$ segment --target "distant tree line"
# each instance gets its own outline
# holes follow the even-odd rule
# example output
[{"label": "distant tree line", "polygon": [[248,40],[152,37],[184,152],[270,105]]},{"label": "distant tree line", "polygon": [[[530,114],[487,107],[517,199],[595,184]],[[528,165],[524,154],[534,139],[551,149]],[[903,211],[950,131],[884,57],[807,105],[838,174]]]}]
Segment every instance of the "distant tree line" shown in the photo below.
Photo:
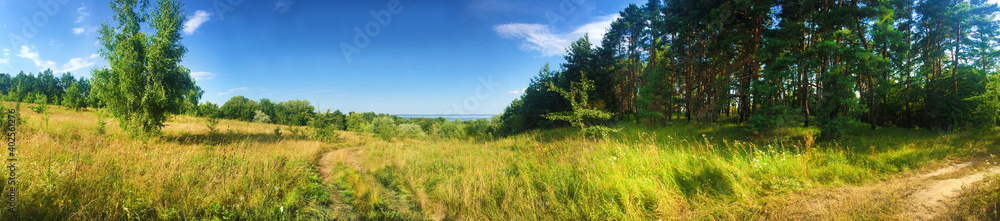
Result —
[{"label": "distant tree line", "polygon": [[442,117],[436,118],[415,118],[405,119],[398,116],[381,113],[369,112],[352,112],[344,113],[340,110],[317,112],[308,100],[291,100],[277,103],[267,98],[263,98],[257,101],[252,100],[240,94],[231,98],[220,106],[214,103],[206,102],[199,105],[191,115],[195,116],[228,119],[250,122],[267,123],[291,126],[308,126],[317,130],[347,131],[373,133],[385,139],[398,138],[423,139],[486,139],[491,138],[496,127],[489,119],[482,119],[463,121],[459,119],[450,121]]},{"label": "distant tree line", "polygon": [[77,109],[95,106],[96,101],[90,98],[89,93],[91,86],[90,80],[83,78],[77,79],[69,72],[63,74],[57,78],[51,69],[47,69],[36,74],[21,72],[14,76],[4,73],[0,73],[0,90],[5,101],[26,102],[32,103],[38,101],[41,96],[48,104],[61,105]]},{"label": "distant tree line", "polygon": [[590,106],[610,112],[614,117],[605,123],[621,121],[660,125],[675,119],[703,122],[733,121],[755,130],[767,130],[790,125],[820,125],[823,138],[836,138],[842,135],[844,123],[860,121],[875,127],[916,127],[948,129],[996,125],[996,93],[987,91],[987,85],[1000,83],[990,76],[996,75],[1000,29],[995,18],[999,7],[982,0],[884,0],[835,0],[825,1],[791,0],[737,1],[650,0],[646,5],[630,4],[604,35],[601,46],[592,45],[586,35],[566,49],[565,62],[555,69],[545,65],[521,97],[513,102],[498,119],[497,134],[512,134],[534,129],[558,127],[567,124],[544,118],[545,114],[570,111],[569,103],[546,86],[550,83],[565,89],[585,75],[594,81],[594,92],[588,95]]}]

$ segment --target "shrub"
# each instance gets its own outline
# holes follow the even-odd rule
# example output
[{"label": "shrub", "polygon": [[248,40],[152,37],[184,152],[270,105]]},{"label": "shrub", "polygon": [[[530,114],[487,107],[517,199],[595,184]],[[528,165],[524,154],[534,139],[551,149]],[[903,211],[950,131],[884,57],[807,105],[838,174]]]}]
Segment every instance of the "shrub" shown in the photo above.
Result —
[{"label": "shrub", "polygon": [[40,95],[35,97],[34,103],[38,105],[31,107],[32,110],[36,113],[46,113],[48,106],[47,101],[47,97],[43,95]]},{"label": "shrub", "polygon": [[420,126],[416,124],[400,124],[399,126],[398,124],[398,129],[399,137],[403,138],[416,139],[421,139],[426,137],[426,133],[422,130]]},{"label": "shrub", "polygon": [[846,135],[846,128],[848,124],[852,121],[852,117],[836,117],[838,118],[831,119],[824,122],[821,128],[821,139],[839,139]]},{"label": "shrub", "polygon": [[768,131],[793,126],[801,117],[795,108],[785,105],[779,105],[777,106],[758,109],[757,113],[751,116],[751,117],[748,121],[748,125],[752,131]]},{"label": "shrub", "polygon": [[259,123],[271,123],[271,120],[269,116],[262,111],[261,110],[257,110],[255,111],[254,122]]},{"label": "shrub", "polygon": [[205,124],[208,129],[210,133],[214,133],[216,131],[219,119],[215,117],[210,117],[206,119],[206,124]]},{"label": "shrub", "polygon": [[368,130],[368,125],[367,123],[361,114],[353,112],[351,112],[347,117],[346,122],[346,126],[347,130],[355,132],[363,132]]},{"label": "shrub", "polygon": [[385,116],[381,117],[374,118],[369,128],[369,132],[376,134],[380,138],[386,140],[390,140],[391,138],[396,136],[398,132],[395,123],[393,119]]}]

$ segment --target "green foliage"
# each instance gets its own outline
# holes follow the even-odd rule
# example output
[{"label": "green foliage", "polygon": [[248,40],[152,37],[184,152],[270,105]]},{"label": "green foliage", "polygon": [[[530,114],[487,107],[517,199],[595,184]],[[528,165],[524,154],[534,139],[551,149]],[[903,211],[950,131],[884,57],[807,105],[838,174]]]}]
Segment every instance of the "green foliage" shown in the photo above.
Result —
[{"label": "green foliage", "polygon": [[397,126],[392,118],[383,116],[384,117],[378,117],[373,119],[368,131],[374,134],[378,137],[385,140],[390,140],[398,135],[399,131]]},{"label": "green foliage", "polygon": [[231,98],[226,102],[223,105],[220,109],[223,118],[244,121],[249,122],[253,121],[255,116],[255,112],[258,108],[257,103],[241,95],[238,95]]},{"label": "green foliage", "polygon": [[203,117],[219,117],[221,116],[220,111],[218,105],[210,102],[206,102],[198,106],[198,110],[196,114],[196,116]]},{"label": "green foliage", "polygon": [[419,125],[413,124],[398,124],[398,137],[402,138],[411,139],[422,139],[428,136],[424,132]]},{"label": "green foliage", "polygon": [[[158,132],[171,113],[182,113],[184,96],[196,86],[188,69],[179,65],[187,50],[181,43],[181,31],[186,17],[179,2],[172,0],[158,0],[155,9],[150,10],[146,1],[124,0],[111,2],[111,8],[116,24],[106,22],[101,25],[99,41],[103,48],[98,53],[110,63],[110,68],[100,68],[93,71],[93,86],[91,93],[101,101],[118,121],[120,126],[133,136]],[[142,32],[142,25],[147,25],[152,34]]]},{"label": "green foliage", "polygon": [[209,132],[210,133],[215,133],[217,129],[217,126],[219,122],[219,118],[215,117],[209,117],[205,119],[205,125]]},{"label": "green foliage", "polygon": [[80,88],[80,84],[77,82],[73,82],[71,86],[66,90],[65,95],[62,102],[62,105],[67,107],[78,111],[85,105],[84,98],[81,93]]},{"label": "green foliage", "polygon": [[253,122],[260,123],[271,123],[271,118],[261,110],[255,110],[255,113]]},{"label": "green foliage", "polygon": [[544,116],[548,119],[558,121],[568,121],[572,127],[579,127],[581,134],[587,137],[594,137],[598,139],[602,139],[608,136],[612,132],[618,131],[599,125],[601,121],[607,120],[611,118],[611,114],[591,107],[589,106],[587,93],[593,90],[592,82],[583,75],[579,82],[573,82],[569,91],[557,87],[553,84],[549,84],[549,90],[558,93],[571,104],[572,111],[565,112],[551,113]]},{"label": "green foliage", "polygon": [[346,122],[346,130],[354,132],[367,132],[369,127],[368,124],[360,113],[350,112],[347,117]]},{"label": "green foliage", "polygon": [[854,119],[850,117],[838,117],[831,119],[826,119],[821,127],[820,135],[821,135],[820,139],[841,139],[847,135],[847,127]]},{"label": "green foliage", "polygon": [[315,114],[315,109],[308,100],[291,100],[289,101],[281,102],[277,112],[278,120],[280,124],[295,126],[306,126],[310,120],[312,120]]},{"label": "green foliage", "polygon": [[995,74],[988,76],[985,80],[985,91],[979,95],[967,99],[980,102],[979,106],[975,111],[975,113],[983,123],[983,125],[993,126],[997,126],[1000,119],[1000,74]]},{"label": "green foliage", "polygon": [[36,105],[31,107],[32,110],[36,113],[47,114],[48,108],[48,101],[47,97],[43,95],[38,95],[40,96],[36,96],[34,101],[33,101]]},{"label": "green foliage", "polygon": [[789,106],[783,105],[771,107],[762,107],[755,112],[748,121],[748,125],[752,131],[771,131],[777,129],[788,127],[796,126],[796,124],[801,117],[800,113],[796,110]]},{"label": "green foliage", "polygon": [[97,121],[97,125],[95,131],[96,134],[98,135],[102,135],[106,133],[106,123],[104,119],[103,118],[99,118]]}]

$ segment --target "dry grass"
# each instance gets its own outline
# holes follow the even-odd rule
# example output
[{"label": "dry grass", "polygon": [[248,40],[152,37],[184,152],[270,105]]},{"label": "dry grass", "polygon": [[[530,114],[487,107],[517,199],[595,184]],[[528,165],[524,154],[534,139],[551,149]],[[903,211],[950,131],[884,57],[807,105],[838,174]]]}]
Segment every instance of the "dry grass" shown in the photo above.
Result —
[{"label": "dry grass", "polygon": [[73,112],[57,106],[51,106],[47,124],[41,115],[30,111],[22,104],[23,119],[18,128],[18,160],[19,202],[16,215],[4,214],[4,217],[23,220],[54,219],[95,220],[115,220],[145,218],[164,219],[220,218],[235,219],[315,218],[325,216],[322,210],[329,201],[312,165],[321,153],[330,149],[333,145],[306,139],[300,136],[277,136],[273,134],[274,125],[257,124],[223,120],[218,126],[223,130],[215,134],[208,133],[201,119],[183,116],[170,120],[161,137],[147,140],[131,140],[108,118],[107,134],[95,134],[99,117],[93,112]]},{"label": "dry grass", "polygon": [[[905,203],[902,196],[918,186],[895,178],[957,157],[975,155],[987,149],[996,153],[995,136],[969,133],[947,134],[899,129],[853,132],[849,139],[838,142],[814,141],[815,128],[795,128],[765,137],[743,132],[733,126],[678,125],[661,128],[644,128],[625,125],[622,133],[612,140],[598,141],[575,138],[576,131],[565,129],[535,132],[492,141],[446,141],[400,140],[389,142],[364,134],[341,132],[338,144],[311,140],[307,128],[221,120],[213,133],[206,128],[204,119],[180,115],[170,120],[160,136],[145,140],[128,138],[113,122],[92,111],[74,112],[53,105],[47,118],[21,106],[22,121],[18,132],[19,213],[2,213],[5,219],[19,220],[228,219],[242,220],[353,219],[402,220],[423,219],[448,220],[519,220],[782,219],[893,219]],[[107,122],[107,133],[95,133],[100,118]],[[946,179],[959,175],[941,172],[926,179]]]}]

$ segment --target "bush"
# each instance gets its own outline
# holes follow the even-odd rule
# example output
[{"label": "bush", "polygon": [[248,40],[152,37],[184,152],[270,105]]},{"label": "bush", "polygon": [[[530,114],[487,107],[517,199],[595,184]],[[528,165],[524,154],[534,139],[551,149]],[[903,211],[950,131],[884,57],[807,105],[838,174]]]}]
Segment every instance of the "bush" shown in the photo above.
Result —
[{"label": "bush", "polygon": [[801,118],[797,110],[789,106],[782,105],[771,107],[758,109],[757,113],[751,116],[751,117],[748,121],[748,125],[752,131],[769,131],[792,126]]},{"label": "bush", "polygon": [[852,117],[838,117],[824,122],[821,128],[821,134],[820,132],[821,139],[827,140],[828,139],[839,139],[846,135],[846,128],[848,124],[852,121]]},{"label": "bush", "polygon": [[397,127],[393,119],[385,116],[379,117],[373,119],[368,131],[375,134],[380,138],[386,140],[390,140],[397,135],[398,132]]},{"label": "bush", "polygon": [[38,105],[31,107],[32,110],[36,113],[43,113],[47,112],[48,106],[47,101],[47,97],[43,95],[38,95],[40,96],[36,96],[36,98],[33,102]]},{"label": "bush", "polygon": [[331,127],[313,127],[313,139],[319,140],[327,142],[334,142],[338,140],[339,140],[339,134],[337,134],[335,130]]},{"label": "bush", "polygon": [[418,139],[422,139],[426,137],[426,133],[422,130],[420,126],[416,124],[400,124],[399,126],[398,124],[398,129],[399,137],[401,138]]},{"label": "bush", "polygon": [[261,110],[257,110],[255,111],[254,122],[259,123],[271,123],[271,120],[269,116],[262,111]]},{"label": "bush", "polygon": [[216,131],[219,119],[215,117],[210,117],[206,119],[206,124],[205,124],[208,129],[210,133],[214,133]]},{"label": "bush", "polygon": [[352,112],[347,116],[346,123],[346,128],[348,131],[357,132],[362,132],[367,131],[369,126],[361,114],[353,112]]}]

